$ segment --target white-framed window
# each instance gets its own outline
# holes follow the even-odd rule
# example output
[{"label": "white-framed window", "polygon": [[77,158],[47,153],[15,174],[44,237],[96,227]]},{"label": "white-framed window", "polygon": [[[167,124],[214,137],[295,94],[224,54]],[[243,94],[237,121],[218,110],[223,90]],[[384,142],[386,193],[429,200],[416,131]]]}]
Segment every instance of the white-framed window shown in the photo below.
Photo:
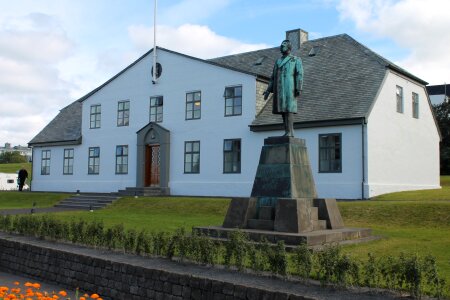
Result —
[{"label": "white-framed window", "polygon": [[101,126],[101,105],[99,104],[95,104],[97,105],[91,105],[90,110],[90,128],[93,129],[100,128]]},{"label": "white-framed window", "polygon": [[116,174],[128,174],[128,145],[118,145],[120,146],[116,146],[116,166],[115,171],[116,169]]},{"label": "white-framed window", "polygon": [[223,173],[241,173],[241,139],[224,139],[223,156]]},{"label": "white-framed window", "polygon": [[319,134],[319,173],[338,173],[342,172],[342,137],[341,133],[332,133],[328,134]]},{"label": "white-framed window", "polygon": [[117,121],[117,126],[127,126],[129,125],[130,107],[130,101],[120,101],[118,102]]},{"label": "white-framed window", "polygon": [[152,96],[154,97],[150,97],[150,122],[162,122],[163,120],[163,96]]},{"label": "white-framed window", "polygon": [[402,87],[397,85],[396,88],[396,109],[398,113],[403,113],[404,107],[403,102],[403,89]]},{"label": "white-framed window", "polygon": [[41,155],[41,175],[50,175],[50,164],[51,154],[51,150],[42,150]]},{"label": "white-framed window", "polygon": [[68,149],[64,149],[63,169],[63,175],[73,175],[73,171],[74,153],[74,149],[72,148]]},{"label": "white-framed window", "polygon": [[419,96],[418,94],[413,92],[412,95],[412,114],[413,118],[419,118]]},{"label": "white-framed window", "polygon": [[242,86],[233,86],[229,87],[225,87],[224,95],[225,103],[225,116],[233,116],[242,115]]},{"label": "white-framed window", "polygon": [[99,174],[100,158],[100,148],[98,147],[89,147],[88,169],[88,174],[92,174],[94,175]]},{"label": "white-framed window", "polygon": [[201,118],[201,93],[200,91],[196,91],[194,92],[190,92],[186,93],[186,111],[185,118],[186,120],[199,119]]},{"label": "white-framed window", "polygon": [[184,156],[184,173],[200,173],[200,141],[186,141],[185,143]]}]

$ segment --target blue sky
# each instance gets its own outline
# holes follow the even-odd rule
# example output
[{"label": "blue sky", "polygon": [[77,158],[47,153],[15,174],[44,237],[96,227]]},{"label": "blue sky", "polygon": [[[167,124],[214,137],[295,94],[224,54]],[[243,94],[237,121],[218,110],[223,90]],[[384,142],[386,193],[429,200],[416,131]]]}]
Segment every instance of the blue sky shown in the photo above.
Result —
[{"label": "blue sky", "polygon": [[[12,145],[25,144],[41,130],[62,108],[101,84],[150,49],[153,44],[153,0],[0,0],[0,103],[0,146],[9,141]],[[450,18],[447,14],[450,4],[447,0],[210,0],[158,0],[157,39],[160,46],[201,58],[208,58],[276,46],[285,38],[285,31],[298,28],[308,31],[311,39],[346,33],[371,49],[432,84],[450,83],[450,33]]]}]

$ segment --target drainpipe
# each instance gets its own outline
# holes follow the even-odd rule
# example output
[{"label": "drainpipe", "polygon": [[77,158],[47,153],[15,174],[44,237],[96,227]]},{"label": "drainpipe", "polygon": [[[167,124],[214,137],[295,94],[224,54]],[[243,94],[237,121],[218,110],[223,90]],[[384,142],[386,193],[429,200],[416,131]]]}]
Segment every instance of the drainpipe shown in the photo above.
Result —
[{"label": "drainpipe", "polygon": [[365,177],[365,118],[362,119],[361,133],[362,151],[361,155],[362,159],[362,173],[361,192],[361,198],[363,201],[364,197],[364,186],[366,178]]}]

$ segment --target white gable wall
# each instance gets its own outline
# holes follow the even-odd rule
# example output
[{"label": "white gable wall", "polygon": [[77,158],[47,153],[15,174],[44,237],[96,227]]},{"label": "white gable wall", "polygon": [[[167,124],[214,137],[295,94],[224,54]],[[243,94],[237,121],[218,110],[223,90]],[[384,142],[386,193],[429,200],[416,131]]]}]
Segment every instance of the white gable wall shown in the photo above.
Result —
[{"label": "white gable wall", "polygon": [[[253,150],[248,144],[259,135],[251,134],[248,126],[255,117],[255,101],[256,80],[254,76],[219,67],[181,55],[165,51],[158,51],[158,62],[162,64],[163,72],[156,85],[151,84],[151,55],[144,58],[83,102],[82,121],[82,145],[74,147],[70,146],[44,148],[51,149],[51,168],[50,175],[42,176],[35,170],[33,184],[33,190],[61,191],[110,192],[136,185],[136,132],[149,123],[149,110],[150,96],[162,95],[164,99],[163,112],[163,122],[158,124],[170,131],[171,148],[170,146],[170,187],[173,194],[200,194],[218,195],[225,190],[229,193],[240,194],[243,189],[248,190],[248,178],[253,178],[254,174],[248,175],[256,169],[257,159],[248,159],[254,155]],[[242,174],[222,174],[223,154],[223,139],[242,138]],[[224,100],[223,95],[225,86],[243,85],[242,116],[224,117]],[[184,141],[201,140],[201,167],[200,174],[184,174]],[[186,92],[201,91],[201,120],[185,120]],[[115,174],[115,151],[117,145],[129,145],[128,165],[128,174]],[[100,147],[100,175],[88,175],[88,147]],[[117,109],[118,101],[130,100],[130,125],[121,127],[117,127]],[[63,148],[75,148],[73,175],[62,175]],[[90,106],[101,103],[101,128],[90,130]],[[40,149],[35,147],[34,169],[40,171]],[[209,181],[211,190],[205,188]]]},{"label": "white gable wall", "polygon": [[[391,71],[387,71],[384,84],[381,89],[368,118],[367,132],[368,179],[366,189],[366,195],[372,197],[381,194],[399,191],[425,189],[435,189],[440,187],[439,170],[439,135],[424,87]],[[402,114],[396,111],[396,85],[403,87],[404,108]],[[412,117],[412,92],[419,94],[419,119]]]}]

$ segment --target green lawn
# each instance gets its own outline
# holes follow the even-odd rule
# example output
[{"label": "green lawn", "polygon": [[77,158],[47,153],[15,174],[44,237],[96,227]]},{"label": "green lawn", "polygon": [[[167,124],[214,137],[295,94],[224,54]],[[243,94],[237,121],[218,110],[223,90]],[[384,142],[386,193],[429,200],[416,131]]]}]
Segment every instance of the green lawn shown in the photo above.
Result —
[{"label": "green lawn", "polygon": [[[430,254],[436,257],[440,269],[444,278],[450,283],[450,176],[441,177],[442,189],[437,190],[396,193],[381,196],[368,201],[338,202],[346,227],[365,227],[372,228],[375,235],[383,237],[382,239],[367,243],[345,246],[344,250],[359,258],[366,259],[369,252],[379,256],[392,255],[397,255],[401,252],[416,253],[422,256]],[[189,229],[193,226],[222,224],[229,203],[229,199],[219,198],[161,197],[127,197],[117,201],[112,205],[105,209],[92,212],[68,212],[55,214],[58,218],[69,220],[73,218],[91,220],[102,220],[106,226],[123,223],[126,228],[146,229],[150,231],[172,231],[181,226]],[[63,194],[0,192],[0,208],[15,207],[20,203],[22,207],[30,207],[33,201],[38,202],[40,206],[49,205],[67,196]]]},{"label": "green lawn", "polygon": [[30,177],[31,175],[31,163],[10,163],[8,164],[0,164],[0,173],[16,173],[24,166],[27,171],[28,171]]},{"label": "green lawn", "polygon": [[34,202],[36,203],[36,207],[40,208],[45,207],[49,207],[53,206],[60,201],[68,197],[68,194],[54,193],[28,192],[26,191],[23,192],[13,191],[0,191],[0,209],[28,208],[32,207]]},{"label": "green lawn", "polygon": [[173,231],[180,227],[184,227],[190,230],[192,226],[213,225],[222,224],[228,207],[230,199],[216,198],[165,197],[142,197],[138,198],[129,197],[120,199],[108,207],[104,209],[91,212],[84,211],[57,213],[58,218],[66,219],[77,218],[82,218],[88,220],[102,220],[106,226],[123,223],[126,228],[145,229],[152,231]]}]

